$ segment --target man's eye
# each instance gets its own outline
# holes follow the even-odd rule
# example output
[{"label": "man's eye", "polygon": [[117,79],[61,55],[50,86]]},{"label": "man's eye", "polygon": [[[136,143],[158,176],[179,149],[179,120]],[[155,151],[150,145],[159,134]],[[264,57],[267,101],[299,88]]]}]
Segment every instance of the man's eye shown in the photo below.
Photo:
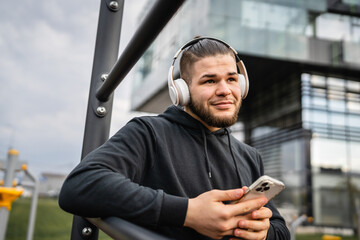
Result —
[{"label": "man's eye", "polygon": [[214,83],[215,81],[211,79],[207,80],[206,79],[205,83]]},{"label": "man's eye", "polygon": [[229,78],[228,81],[232,82],[233,81],[238,81],[234,78]]}]

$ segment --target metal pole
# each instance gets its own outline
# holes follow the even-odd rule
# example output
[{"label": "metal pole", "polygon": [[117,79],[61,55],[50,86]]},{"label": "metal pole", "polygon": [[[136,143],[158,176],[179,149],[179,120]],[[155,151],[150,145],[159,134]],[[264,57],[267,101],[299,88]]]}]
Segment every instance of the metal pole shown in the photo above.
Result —
[{"label": "metal pole", "polygon": [[39,191],[39,182],[37,178],[35,177],[34,177],[26,168],[25,173],[32,181],[33,182],[31,187],[33,188],[32,199],[29,217],[29,221],[28,225],[27,234],[26,240],[32,240],[33,238],[34,229],[35,223],[37,206]]},{"label": "metal pole", "polygon": [[[8,151],[8,158],[6,167],[5,171],[4,182],[4,187],[12,187],[12,183],[14,178],[16,166],[17,164],[19,152],[14,149],[12,149]],[[0,240],[4,240],[5,238],[8,221],[9,215],[9,210],[5,207],[0,207]]]},{"label": "metal pole", "polygon": [[96,96],[101,101],[106,101],[116,88],[121,82],[139,59],[165,26],[172,17],[184,2],[186,0],[158,0],[154,5],[137,30],[129,43],[114,66],[111,70],[107,79],[97,92]]},{"label": "metal pole", "polygon": [[[113,99],[111,95],[106,102],[105,101],[101,102],[97,100],[95,94],[98,87],[102,84],[106,77],[104,74],[108,73],[116,61],[118,56],[124,1],[124,0],[101,0],[94,57],[87,112],[81,160],[90,152],[105,142],[109,136]],[[71,235],[71,240],[79,240],[81,239],[94,240],[98,239],[98,229],[92,224],[85,219],[75,215],[73,219],[73,223]]]},{"label": "metal pole", "polygon": [[127,221],[120,218],[114,217],[103,218],[105,219],[95,218],[89,218],[88,220],[98,227],[109,236],[115,239],[131,239],[152,240],[169,240],[169,238],[160,235],[156,233]]},{"label": "metal pole", "polygon": [[306,221],[307,217],[306,215],[301,215],[300,217],[296,219],[292,224],[291,222],[290,232],[291,236],[291,240],[296,240],[296,228],[300,225],[305,221]]}]

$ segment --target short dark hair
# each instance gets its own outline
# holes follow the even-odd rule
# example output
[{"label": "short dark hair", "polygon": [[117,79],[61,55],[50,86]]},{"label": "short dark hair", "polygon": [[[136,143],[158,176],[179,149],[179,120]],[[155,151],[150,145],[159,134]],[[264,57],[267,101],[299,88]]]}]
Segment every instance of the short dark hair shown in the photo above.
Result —
[{"label": "short dark hair", "polygon": [[180,77],[185,80],[187,84],[191,84],[191,66],[196,62],[203,58],[211,56],[220,55],[225,55],[229,54],[235,57],[234,53],[229,47],[222,43],[218,41],[211,39],[204,38],[193,44],[183,51],[180,61]]}]

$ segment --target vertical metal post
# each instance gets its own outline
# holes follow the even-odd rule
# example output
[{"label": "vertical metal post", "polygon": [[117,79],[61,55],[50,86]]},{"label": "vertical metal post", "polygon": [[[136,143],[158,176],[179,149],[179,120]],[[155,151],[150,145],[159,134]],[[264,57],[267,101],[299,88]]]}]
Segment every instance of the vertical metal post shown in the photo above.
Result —
[{"label": "vertical metal post", "polygon": [[314,216],[313,213],[313,192],[312,181],[311,160],[311,146],[312,132],[310,131],[305,131],[304,134],[304,143],[305,163],[305,173],[306,199],[306,213],[304,213],[308,216]]},{"label": "vertical metal post", "polygon": [[[4,187],[12,187],[12,183],[14,178],[16,166],[18,161],[18,154],[19,154],[17,150],[12,149],[8,151],[8,158],[6,167],[5,171],[4,182]],[[0,240],[4,240],[5,238],[7,226],[9,215],[9,210],[5,207],[0,207]]]},{"label": "vertical metal post", "polygon": [[33,175],[26,169],[25,170],[25,174],[32,180],[32,184],[30,186],[33,188],[32,199],[30,210],[28,225],[27,234],[26,240],[33,240],[35,222],[36,216],[37,205],[39,192],[39,182],[37,178]]},{"label": "vertical metal post", "polygon": [[[104,102],[98,101],[95,95],[97,89],[101,86],[107,75],[116,61],[118,56],[123,10],[124,0],[102,0],[101,2],[100,9],[93,65],[87,111],[83,144],[81,159],[82,159],[90,152],[105,142],[109,136],[111,115],[113,100],[113,94]],[[71,237],[72,240],[86,239],[87,240],[94,240],[98,239],[98,228],[83,218],[78,216],[74,216]]]},{"label": "vertical metal post", "polygon": [[296,228],[300,225],[305,221],[307,220],[307,217],[304,213],[304,215],[302,215],[293,222],[291,223],[290,230],[291,240],[296,240]]}]

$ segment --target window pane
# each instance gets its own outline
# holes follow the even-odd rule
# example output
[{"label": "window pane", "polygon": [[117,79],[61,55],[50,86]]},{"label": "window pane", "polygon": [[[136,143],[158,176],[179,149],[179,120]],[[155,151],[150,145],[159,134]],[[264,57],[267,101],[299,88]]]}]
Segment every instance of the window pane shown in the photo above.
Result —
[{"label": "window pane", "polygon": [[308,96],[304,95],[302,98],[302,104],[304,108],[310,107],[311,105],[311,98]]},{"label": "window pane", "polygon": [[331,113],[330,116],[330,124],[337,125],[345,126],[346,124],[345,118],[345,114],[337,113]]},{"label": "window pane", "polygon": [[291,171],[292,172],[298,172],[302,170],[303,170],[302,165],[302,161],[304,150],[303,152],[302,145],[302,141],[298,139],[295,140],[289,141],[288,141],[281,144],[281,158],[283,163],[282,168],[283,166],[283,171],[287,172]]},{"label": "window pane", "polygon": [[334,89],[342,90],[342,92],[345,86],[345,81],[342,79],[337,78],[333,78],[329,77],[328,80],[328,87]]},{"label": "window pane", "polygon": [[360,113],[360,103],[358,102],[353,102],[349,101],[347,104],[347,107],[350,112],[356,113]]},{"label": "window pane", "polygon": [[352,172],[360,172],[360,143],[358,142],[351,142],[349,143],[350,145],[350,164],[349,168],[350,168]]},{"label": "window pane", "polygon": [[309,123],[311,119],[310,112],[311,111],[307,109],[303,109],[302,112],[302,118],[303,124],[303,128],[310,129],[310,127]]},{"label": "window pane", "polygon": [[356,93],[348,93],[350,92],[346,93],[346,96],[348,100],[352,101],[356,101],[360,102],[360,94]]},{"label": "window pane", "polygon": [[336,168],[345,168],[347,163],[346,158],[347,154],[346,153],[346,142],[338,140],[331,139],[317,138],[313,138],[311,142],[311,155],[312,165],[317,167]]},{"label": "window pane", "polygon": [[302,73],[301,76],[302,81],[305,82],[310,82],[311,76],[310,74],[306,73]]},{"label": "window pane", "polygon": [[326,100],[325,98],[317,97],[313,97],[312,101],[315,106],[319,106],[325,108],[326,106]]},{"label": "window pane", "polygon": [[360,117],[359,115],[355,115],[351,114],[349,115],[348,116],[348,123],[349,127],[356,127],[360,128]]},{"label": "window pane", "polygon": [[347,89],[353,92],[360,92],[360,82],[357,82],[349,80],[347,82]]},{"label": "window pane", "polygon": [[325,77],[316,75],[312,75],[311,80],[312,87],[313,86],[325,87],[326,85]]},{"label": "window pane", "polygon": [[326,98],[327,93],[325,89],[317,88],[312,88],[312,91],[314,96],[318,96],[321,97]]},{"label": "window pane", "polygon": [[327,124],[328,122],[327,117],[327,113],[328,112],[324,111],[313,110],[311,116],[311,121],[316,123]]},{"label": "window pane", "polygon": [[345,111],[345,101],[341,100],[330,100],[329,103],[329,110],[341,111]]}]

